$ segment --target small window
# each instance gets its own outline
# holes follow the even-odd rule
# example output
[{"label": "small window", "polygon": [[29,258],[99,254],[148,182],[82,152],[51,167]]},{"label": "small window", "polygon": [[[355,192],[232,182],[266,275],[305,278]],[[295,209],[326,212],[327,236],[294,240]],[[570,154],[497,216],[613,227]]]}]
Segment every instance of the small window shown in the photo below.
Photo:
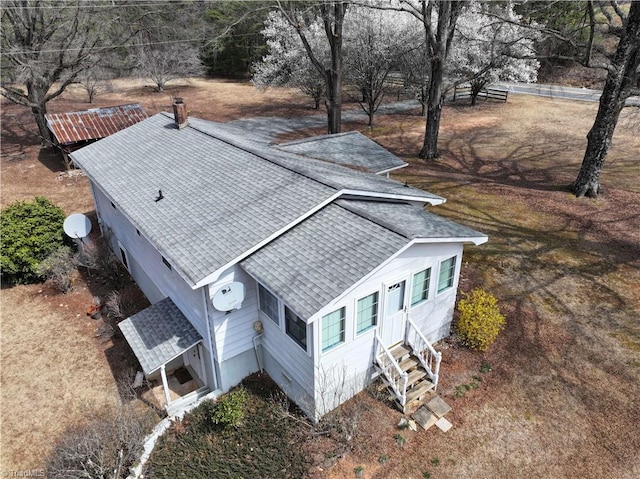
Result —
[{"label": "small window", "polygon": [[298,344],[306,351],[307,336],[306,323],[301,319],[285,305],[285,311],[286,333]]},{"label": "small window", "polygon": [[323,316],[322,321],[322,351],[326,351],[343,342],[345,338],[345,309],[344,307],[327,315]]},{"label": "small window", "polygon": [[456,258],[455,256],[442,262],[441,261],[438,283],[438,293],[442,292],[449,288],[453,287],[456,265]]},{"label": "small window", "polygon": [[431,268],[426,269],[413,275],[412,292],[411,301],[411,305],[413,306],[419,303],[428,299],[430,282]]},{"label": "small window", "polygon": [[260,310],[273,320],[277,324],[279,324],[279,319],[278,302],[277,298],[261,285],[259,285],[259,304]]},{"label": "small window", "polygon": [[166,267],[170,270],[172,270],[172,266],[171,265],[168,261],[163,255],[162,257],[162,261]]},{"label": "small window", "polygon": [[127,270],[130,271],[129,266],[128,257],[126,249],[120,244],[118,244],[122,263]]},{"label": "small window", "polygon": [[357,333],[363,332],[377,325],[379,294],[380,293],[376,292],[368,296],[357,301]]}]

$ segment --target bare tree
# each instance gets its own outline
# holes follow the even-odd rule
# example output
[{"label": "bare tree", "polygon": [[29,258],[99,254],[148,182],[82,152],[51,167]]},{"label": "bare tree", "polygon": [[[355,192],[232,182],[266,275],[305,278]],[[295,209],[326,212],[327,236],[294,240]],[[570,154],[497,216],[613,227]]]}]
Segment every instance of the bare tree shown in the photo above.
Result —
[{"label": "bare tree", "polygon": [[47,462],[46,477],[54,479],[86,478],[91,479],[118,479],[126,469],[138,460],[143,448],[145,436],[150,430],[153,423],[153,416],[138,416],[130,406],[119,406],[114,408],[108,408],[85,425],[73,427],[65,433],[55,447]]},{"label": "bare tree", "polygon": [[137,55],[138,61],[138,75],[142,77],[151,79],[156,87],[156,91],[163,91],[167,82],[179,78],[201,75],[204,71],[199,55],[198,48],[187,44],[172,44],[170,45],[165,45],[146,47],[140,47]]},{"label": "bare tree", "polygon": [[87,94],[87,101],[91,104],[98,95],[106,91],[108,88],[109,75],[106,69],[96,66],[95,67],[82,71],[78,76],[78,84],[84,89]]},{"label": "bare tree", "polygon": [[[313,65],[324,79],[326,86],[326,101],[328,121],[328,132],[332,134],[341,132],[342,87],[342,61],[343,27],[347,6],[347,2],[343,0],[322,0],[309,6],[301,6],[295,2],[285,3],[278,0],[278,6],[291,26],[295,28]],[[330,64],[323,63],[308,41],[306,33],[308,26],[319,16],[322,21],[329,46],[330,54]]]},{"label": "bare tree", "polygon": [[97,8],[97,4],[77,0],[62,2],[50,0],[11,0],[2,2],[2,25],[1,34],[3,73],[1,81],[0,94],[13,102],[32,109],[42,143],[46,144],[51,140],[44,116],[47,111],[47,103],[61,94],[71,83],[75,82],[79,74],[93,65],[98,57],[94,54],[102,43],[107,25],[118,24],[114,17],[111,22],[105,22],[104,17],[111,8]]}]

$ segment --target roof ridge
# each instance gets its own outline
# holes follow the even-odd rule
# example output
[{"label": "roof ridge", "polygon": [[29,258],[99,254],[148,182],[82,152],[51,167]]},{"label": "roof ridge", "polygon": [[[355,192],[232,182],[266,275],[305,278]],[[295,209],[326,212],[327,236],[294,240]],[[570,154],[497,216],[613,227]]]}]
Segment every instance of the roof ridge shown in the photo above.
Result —
[{"label": "roof ridge", "polygon": [[384,220],[380,221],[379,217],[374,218],[373,216],[351,204],[352,201],[371,201],[391,204],[410,205],[410,203],[401,200],[397,201],[364,200],[366,199],[351,200],[342,198],[334,201],[336,205],[379,226],[407,239],[413,239],[413,237],[408,235],[403,232],[397,230],[392,223]]},{"label": "roof ridge", "polygon": [[[275,165],[318,183],[338,191],[340,189],[317,178],[307,175],[293,168],[286,166],[274,159],[268,158],[263,154],[259,153],[255,150],[246,146],[241,145],[229,138],[234,136],[228,133],[224,134],[213,134],[205,131],[190,124],[186,126],[204,135],[218,140],[228,144],[241,150],[256,156],[261,159]],[[166,112],[161,112],[164,116],[173,119],[173,115]],[[292,154],[287,152],[282,152],[285,153]]]},{"label": "roof ridge", "polygon": [[[299,168],[285,164],[286,159],[280,160],[267,153],[271,153],[299,158],[322,165],[330,165],[350,175],[357,174],[364,174],[376,179],[378,181],[386,181],[385,178],[368,171],[363,171],[345,166],[337,163],[298,153],[279,149],[269,146],[252,147],[239,143],[234,134],[225,131],[209,132],[195,126],[190,123],[186,126],[208,137],[216,139],[286,170],[337,191],[348,190],[352,189],[345,185],[332,183],[320,175],[306,173]],[[357,191],[379,193],[382,191],[372,188],[357,188]],[[173,120],[173,115],[167,112],[161,112],[164,116]],[[347,132],[339,135],[348,135],[353,132]],[[386,179],[394,183],[401,184],[394,180]],[[359,134],[365,138],[367,137],[356,131],[355,133]],[[196,119],[199,121],[210,121],[208,120]],[[400,193],[392,193],[395,195],[400,196]],[[411,196],[406,193],[401,196]],[[210,122],[214,124],[218,124],[218,122]],[[405,201],[410,201],[408,197]],[[328,138],[333,135],[327,135]]]},{"label": "roof ridge", "polygon": [[351,135],[358,134],[365,136],[360,132],[356,130],[351,131],[338,133],[336,134],[330,134],[318,135],[311,137],[298,139],[282,143],[277,144],[273,145],[277,147],[285,146],[289,146],[304,143],[309,143],[317,141],[321,141],[326,139]]}]

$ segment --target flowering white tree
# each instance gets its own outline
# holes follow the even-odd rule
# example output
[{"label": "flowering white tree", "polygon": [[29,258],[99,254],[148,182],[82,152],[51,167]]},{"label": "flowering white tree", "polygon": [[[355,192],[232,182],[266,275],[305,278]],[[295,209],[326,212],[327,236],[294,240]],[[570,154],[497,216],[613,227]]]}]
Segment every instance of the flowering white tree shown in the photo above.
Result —
[{"label": "flowering white tree", "polygon": [[[383,98],[388,74],[398,68],[401,57],[412,48],[405,42],[411,18],[401,13],[381,11],[352,6],[347,12],[343,28],[344,46],[342,54],[345,80],[359,93],[354,98],[361,106],[369,118],[369,124],[373,125],[373,117]],[[253,84],[259,88],[286,85],[296,87],[313,98],[318,109],[321,100],[326,97],[326,81],[311,60],[300,37],[280,10],[269,14],[262,32],[267,41],[268,53],[262,60],[253,66]],[[322,19],[319,15],[313,21],[309,21],[305,29],[305,39],[321,64],[330,63],[331,55]]]},{"label": "flowering white tree", "polygon": [[[262,34],[267,42],[268,52],[261,61],[253,65],[253,72],[252,81],[255,86],[262,89],[271,86],[290,86],[298,88],[314,100],[315,108],[319,109],[320,103],[325,96],[327,84],[309,58],[299,37],[280,11],[274,11],[268,15]],[[307,38],[312,47],[317,54],[326,61],[329,57],[328,48],[323,40],[324,33],[320,22],[316,21],[309,26]]]},{"label": "flowering white tree", "polygon": [[455,38],[447,66],[448,73],[455,78],[457,83],[468,82],[471,86],[471,104],[475,105],[477,96],[486,85],[499,81],[535,82],[540,64],[535,58],[534,43],[538,36],[534,29],[520,26],[521,17],[514,13],[511,3],[492,4],[484,6],[474,0],[463,12],[457,21]]},{"label": "flowering white tree", "polygon": [[353,7],[349,10],[348,19],[344,27],[345,37],[345,80],[358,91],[356,100],[367,115],[369,127],[373,125],[374,115],[383,99],[385,91],[386,81],[390,72],[399,68],[402,57],[411,51],[411,45],[406,42],[410,27],[409,23],[411,19],[405,14],[399,12],[378,10],[359,7]]}]

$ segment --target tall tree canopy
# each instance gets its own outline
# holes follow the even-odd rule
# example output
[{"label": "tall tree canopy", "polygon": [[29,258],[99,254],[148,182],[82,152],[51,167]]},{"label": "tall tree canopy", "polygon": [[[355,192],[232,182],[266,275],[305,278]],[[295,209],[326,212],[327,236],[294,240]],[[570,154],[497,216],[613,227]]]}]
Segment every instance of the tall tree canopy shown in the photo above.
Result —
[{"label": "tall tree canopy", "polygon": [[51,141],[44,116],[47,111],[47,102],[63,93],[67,86],[75,81],[80,73],[90,68],[98,62],[110,26],[118,24],[116,12],[109,4],[103,5],[76,0],[8,0],[1,3],[2,14],[1,23],[2,69],[0,94],[12,101],[31,109],[34,115],[42,143]]}]

